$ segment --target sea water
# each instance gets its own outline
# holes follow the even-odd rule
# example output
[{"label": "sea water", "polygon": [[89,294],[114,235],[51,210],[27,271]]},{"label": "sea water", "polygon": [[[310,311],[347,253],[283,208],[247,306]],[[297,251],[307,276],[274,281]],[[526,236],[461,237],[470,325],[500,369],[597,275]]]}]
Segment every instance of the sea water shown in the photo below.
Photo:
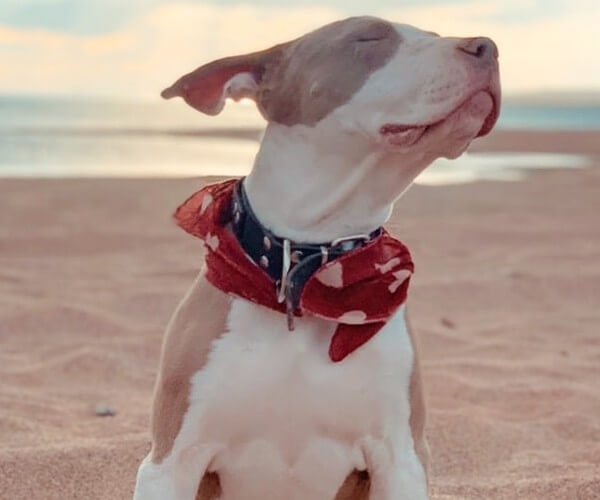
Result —
[{"label": "sea water", "polygon": [[[251,103],[230,104],[219,117],[208,117],[196,112],[179,101],[157,101],[144,102],[121,100],[70,98],[0,96],[0,177],[181,177],[211,175],[245,175],[249,171],[258,148],[258,140],[265,123]],[[588,164],[587,158],[571,155],[546,155],[519,153],[469,153],[454,161],[441,160],[422,174],[418,181],[429,184],[468,182],[480,179],[513,180],[521,178],[525,168],[582,167]],[[565,130],[600,130],[600,106],[564,106],[518,105],[504,104],[497,127],[507,129]]]}]

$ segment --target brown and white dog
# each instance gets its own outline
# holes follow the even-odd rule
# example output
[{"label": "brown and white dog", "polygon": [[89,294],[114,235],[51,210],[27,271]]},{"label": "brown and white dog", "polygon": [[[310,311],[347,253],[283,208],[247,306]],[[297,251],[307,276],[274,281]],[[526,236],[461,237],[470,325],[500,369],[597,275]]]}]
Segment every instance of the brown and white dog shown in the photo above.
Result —
[{"label": "brown and white dog", "polygon": [[[428,498],[428,451],[424,433],[424,406],[418,361],[403,305],[377,335],[338,364],[326,357],[333,329],[331,322],[311,316],[297,319],[295,332],[289,333],[281,314],[221,292],[206,281],[203,270],[177,309],[167,328],[155,392],[152,422],[153,448],[138,470],[135,500],[184,500],[205,499],[246,500],[423,500]],[[388,220],[394,203],[419,173],[438,157],[457,158],[474,138],[489,133],[498,116],[500,95],[496,45],[487,38],[451,38],[371,17],[358,17],[336,22],[289,42],[261,52],[214,61],[181,78],[162,94],[165,98],[180,96],[202,113],[219,114],[226,99],[254,98],[268,125],[252,170],[243,183],[250,203],[260,222],[278,236],[304,242],[321,242],[372,231]]]}]

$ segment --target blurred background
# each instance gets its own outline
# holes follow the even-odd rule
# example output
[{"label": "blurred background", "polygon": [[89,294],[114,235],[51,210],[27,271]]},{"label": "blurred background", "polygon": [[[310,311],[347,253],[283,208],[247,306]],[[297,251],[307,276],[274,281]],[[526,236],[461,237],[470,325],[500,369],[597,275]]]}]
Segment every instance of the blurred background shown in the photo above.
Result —
[{"label": "blurred background", "polygon": [[[192,68],[217,58],[257,50],[290,39],[341,17],[366,13],[450,35],[464,36],[487,35],[499,44],[504,103],[497,130],[522,129],[571,131],[600,129],[600,49],[596,31],[600,21],[600,4],[594,0],[571,1],[567,0],[371,0],[366,8],[364,0],[290,0],[284,4],[275,0],[238,1],[94,0],[2,0],[0,7],[0,176],[180,176],[218,174],[242,174],[247,172],[257,148],[257,138],[264,123],[252,103],[230,104],[220,117],[205,117],[179,102],[160,102],[159,91]],[[518,150],[514,145],[501,153],[490,151],[452,163],[439,161],[440,168],[428,170],[418,181],[425,183],[459,182],[485,177],[509,179],[519,178],[518,168],[586,165],[585,158],[573,155],[549,158]]]}]

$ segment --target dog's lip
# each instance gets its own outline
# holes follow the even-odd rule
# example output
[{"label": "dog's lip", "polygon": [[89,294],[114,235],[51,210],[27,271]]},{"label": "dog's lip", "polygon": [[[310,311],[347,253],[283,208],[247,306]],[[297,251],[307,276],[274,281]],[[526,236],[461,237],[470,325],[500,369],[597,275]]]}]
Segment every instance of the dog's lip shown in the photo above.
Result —
[{"label": "dog's lip", "polygon": [[385,137],[389,145],[394,146],[411,146],[417,143],[421,138],[428,128],[428,126],[409,125],[391,124],[387,124],[380,127],[380,134]]},{"label": "dog's lip", "polygon": [[382,125],[379,129],[379,133],[384,136],[389,137],[398,134],[405,133],[411,130],[423,129],[417,141],[431,128],[442,123],[461,108],[475,96],[481,92],[487,93],[492,100],[492,109],[485,119],[476,137],[481,137],[487,135],[493,128],[498,118],[499,112],[499,95],[489,88],[480,89],[472,93],[458,105],[440,119],[435,120],[431,122],[423,124],[410,124],[410,125],[395,123],[389,123]]},{"label": "dog's lip", "polygon": [[381,136],[385,137],[387,143],[391,146],[412,146],[419,142],[423,136],[434,124],[428,125],[407,125],[388,123],[380,127],[379,132]]},{"label": "dog's lip", "polygon": [[428,125],[409,125],[393,124],[389,123],[391,124],[386,124],[380,127],[380,133],[383,135],[391,135],[406,132],[413,129],[422,128],[426,127]]}]

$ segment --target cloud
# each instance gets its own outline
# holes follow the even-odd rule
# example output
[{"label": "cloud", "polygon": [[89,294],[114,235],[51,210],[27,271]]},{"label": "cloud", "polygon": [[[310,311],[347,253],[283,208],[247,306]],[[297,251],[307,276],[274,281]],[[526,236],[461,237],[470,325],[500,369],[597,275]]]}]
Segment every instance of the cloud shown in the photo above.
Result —
[{"label": "cloud", "polygon": [[[42,28],[77,34],[101,34],[119,29],[125,24],[140,16],[159,5],[173,4],[172,0],[3,0],[0,3],[0,24],[23,28]],[[293,0],[285,3],[288,8],[302,8],[326,5],[347,14],[363,14],[387,8],[407,5],[448,3],[455,0],[372,0],[367,4],[362,0]],[[224,8],[239,5],[251,5],[265,11],[282,5],[281,0],[212,0]],[[199,5],[210,3],[203,0],[185,0],[192,5]]]},{"label": "cloud", "polygon": [[333,9],[313,7],[299,8],[275,8],[263,9],[250,6],[232,6],[228,7],[183,3],[158,6],[121,29],[107,34],[83,36],[40,29],[23,29],[0,27],[0,92],[143,96],[154,96],[175,78],[202,63],[220,57],[257,50],[291,38],[340,17],[341,13]]},{"label": "cloud", "polygon": [[[179,76],[200,64],[216,58],[260,49],[287,40],[348,14],[340,8],[303,6],[287,7],[196,3],[160,3],[136,16],[119,28],[107,33],[86,35],[35,28],[0,27],[0,92],[80,94],[86,95],[157,96],[159,91]],[[467,36],[484,34],[493,37],[500,47],[503,84],[508,91],[567,88],[600,88],[600,71],[593,37],[600,14],[600,5],[587,0],[573,4],[552,0],[555,5],[551,13],[521,22],[508,22],[506,17],[519,19],[518,12],[534,12],[541,3],[532,0],[495,2],[464,1],[384,10],[378,13],[387,19],[405,22],[447,35]]]}]

